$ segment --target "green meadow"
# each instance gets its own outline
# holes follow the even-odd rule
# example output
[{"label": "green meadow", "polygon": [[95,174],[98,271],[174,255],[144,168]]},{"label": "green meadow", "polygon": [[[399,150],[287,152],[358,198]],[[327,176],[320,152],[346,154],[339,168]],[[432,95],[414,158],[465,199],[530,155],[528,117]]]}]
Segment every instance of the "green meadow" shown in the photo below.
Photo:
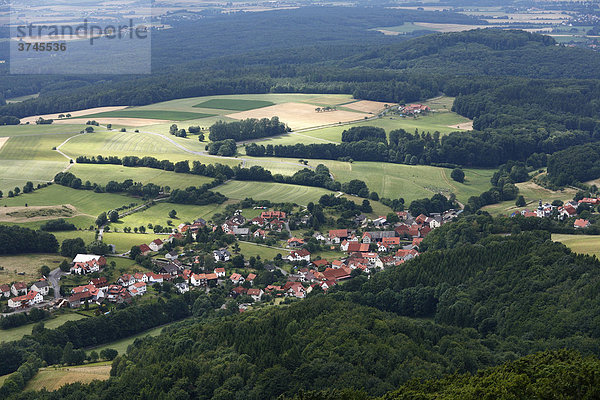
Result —
[{"label": "green meadow", "polygon": [[600,257],[600,236],[594,235],[579,235],[557,234],[552,234],[552,240],[557,242],[561,242],[575,252],[578,253],[597,256],[595,257]]},{"label": "green meadow", "polygon": [[[120,230],[124,227],[132,227],[147,226],[148,224],[168,226],[168,221],[171,220],[174,227],[183,222],[191,222],[197,218],[202,218],[209,221],[216,212],[223,212],[225,208],[225,204],[220,205],[214,204],[202,206],[177,204],[164,202],[160,202],[155,205],[143,211],[126,216],[119,221],[119,223],[111,224],[112,227]],[[177,213],[176,219],[169,217],[169,212],[174,209]],[[217,187],[216,191],[220,191]]]},{"label": "green meadow", "polygon": [[237,181],[230,181],[214,189],[232,199],[242,199],[250,197],[256,200],[269,200],[273,202],[283,202],[295,203],[301,205],[306,205],[310,202],[317,202],[321,196],[332,193],[332,192],[326,189],[314,187],[267,182]]},{"label": "green meadow", "polygon": [[109,232],[105,232],[103,239],[104,243],[115,245],[117,253],[124,253],[130,250],[132,246],[137,246],[143,244],[148,244],[158,238],[164,240],[169,236],[167,235],[158,235],[149,230],[152,233],[147,233],[143,234],[139,233]]}]

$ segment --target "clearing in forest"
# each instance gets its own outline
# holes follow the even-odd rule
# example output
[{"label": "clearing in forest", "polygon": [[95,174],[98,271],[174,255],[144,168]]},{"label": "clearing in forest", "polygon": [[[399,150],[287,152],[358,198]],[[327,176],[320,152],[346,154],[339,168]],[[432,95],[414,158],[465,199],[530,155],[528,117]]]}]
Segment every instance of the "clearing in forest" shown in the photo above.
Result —
[{"label": "clearing in forest", "polygon": [[246,111],[250,110],[274,105],[274,103],[269,101],[254,100],[236,99],[231,99],[223,98],[221,99],[211,99],[195,105],[192,107],[201,108],[216,109],[238,111]]},{"label": "clearing in forest", "polygon": [[58,389],[65,385],[75,383],[89,383],[95,380],[106,380],[110,378],[111,362],[103,362],[94,364],[80,366],[58,367],[50,367],[42,368],[28,383],[25,390],[32,390],[36,391],[44,389],[49,391],[53,391]]}]

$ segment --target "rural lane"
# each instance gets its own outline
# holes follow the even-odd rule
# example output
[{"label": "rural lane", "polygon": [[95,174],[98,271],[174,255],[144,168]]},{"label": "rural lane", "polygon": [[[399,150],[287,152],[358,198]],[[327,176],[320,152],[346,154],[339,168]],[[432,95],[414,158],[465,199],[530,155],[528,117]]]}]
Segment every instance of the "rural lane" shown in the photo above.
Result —
[{"label": "rural lane", "polygon": [[52,286],[54,293],[54,298],[57,299],[61,297],[60,294],[60,285],[59,283],[60,279],[64,274],[64,273],[60,268],[56,268],[50,272],[49,277],[48,275],[48,280]]}]

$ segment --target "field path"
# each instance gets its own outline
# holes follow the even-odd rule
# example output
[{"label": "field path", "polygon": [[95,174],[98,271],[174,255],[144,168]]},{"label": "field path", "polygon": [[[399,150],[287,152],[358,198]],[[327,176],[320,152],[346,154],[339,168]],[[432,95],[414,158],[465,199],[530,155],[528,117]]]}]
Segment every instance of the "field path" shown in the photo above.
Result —
[{"label": "field path", "polygon": [[60,150],[60,148],[72,139],[76,137],[84,135],[86,133],[81,133],[75,135],[68,138],[58,146],[56,147],[56,151],[63,156],[69,160],[69,162],[67,165],[61,172],[65,172],[69,170],[74,164],[74,160],[69,156]]}]

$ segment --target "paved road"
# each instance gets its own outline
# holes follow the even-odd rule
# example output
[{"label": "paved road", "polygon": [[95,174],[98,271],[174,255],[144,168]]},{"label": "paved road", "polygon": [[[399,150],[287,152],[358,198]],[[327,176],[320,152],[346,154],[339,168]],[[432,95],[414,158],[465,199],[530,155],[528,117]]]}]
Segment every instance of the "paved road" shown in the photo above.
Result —
[{"label": "paved road", "polygon": [[52,286],[54,293],[54,298],[57,299],[61,297],[60,294],[60,284],[59,282],[61,277],[65,274],[60,268],[55,268],[57,269],[52,270],[49,275],[48,280]]}]

